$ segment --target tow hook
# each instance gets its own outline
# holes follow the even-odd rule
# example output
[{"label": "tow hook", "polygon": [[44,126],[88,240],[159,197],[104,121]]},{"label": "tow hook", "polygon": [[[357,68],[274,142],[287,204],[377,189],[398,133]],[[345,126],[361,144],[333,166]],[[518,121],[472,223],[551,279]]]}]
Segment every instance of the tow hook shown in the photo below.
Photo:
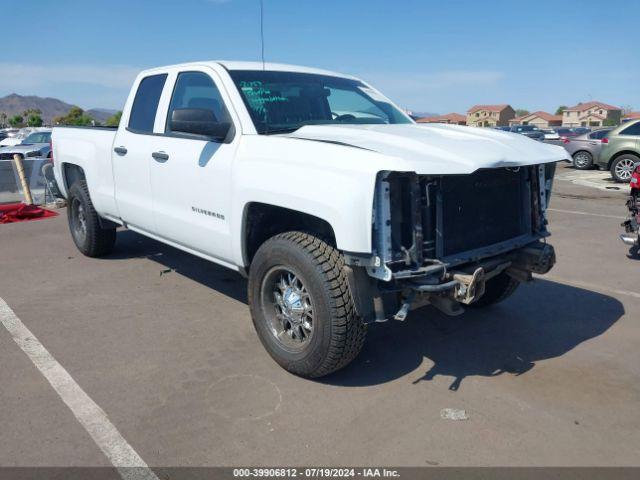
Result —
[{"label": "tow hook", "polygon": [[406,318],[410,310],[412,305],[415,298],[416,292],[412,290],[405,299],[401,307],[398,312],[394,315],[393,319],[399,321],[404,321]]},{"label": "tow hook", "polygon": [[457,301],[468,305],[478,298],[481,297],[485,289],[485,268],[479,267],[471,274],[467,274],[457,273],[453,275],[454,280],[458,280],[459,284],[456,288],[454,294]]}]

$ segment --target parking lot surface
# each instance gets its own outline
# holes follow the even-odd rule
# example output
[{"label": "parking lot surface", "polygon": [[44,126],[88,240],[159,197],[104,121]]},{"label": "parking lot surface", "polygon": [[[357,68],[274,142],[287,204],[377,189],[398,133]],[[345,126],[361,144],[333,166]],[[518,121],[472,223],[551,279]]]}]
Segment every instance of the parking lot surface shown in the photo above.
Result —
[{"label": "parking lot surface", "polygon": [[[37,222],[0,226],[0,297],[103,413],[136,453],[150,466],[315,465],[457,465],[633,466],[639,464],[640,426],[640,261],[629,258],[619,239],[626,190],[605,190],[573,182],[576,171],[561,165],[548,216],[558,262],[550,274],[520,288],[510,299],[495,307],[448,318],[429,306],[412,313],[406,321],[372,325],[364,351],[350,367],[316,382],[289,375],[270,359],[254,332],[246,302],[246,281],[234,273],[131,232],[120,232],[114,254],[102,259],[85,258],[76,250],[68,233],[65,215]],[[0,329],[0,466],[107,466],[111,463],[82,423],[4,327]],[[467,420],[442,419],[442,410],[466,410]]]}]

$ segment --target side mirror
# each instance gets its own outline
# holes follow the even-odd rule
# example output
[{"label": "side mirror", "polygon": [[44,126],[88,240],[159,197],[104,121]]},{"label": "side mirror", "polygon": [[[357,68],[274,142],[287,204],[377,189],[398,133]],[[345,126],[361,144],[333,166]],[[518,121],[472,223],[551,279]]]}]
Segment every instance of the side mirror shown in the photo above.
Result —
[{"label": "side mirror", "polygon": [[231,123],[227,122],[218,122],[213,112],[206,109],[192,108],[174,109],[171,115],[169,126],[171,131],[176,132],[204,136],[221,141],[226,138],[231,128]]}]

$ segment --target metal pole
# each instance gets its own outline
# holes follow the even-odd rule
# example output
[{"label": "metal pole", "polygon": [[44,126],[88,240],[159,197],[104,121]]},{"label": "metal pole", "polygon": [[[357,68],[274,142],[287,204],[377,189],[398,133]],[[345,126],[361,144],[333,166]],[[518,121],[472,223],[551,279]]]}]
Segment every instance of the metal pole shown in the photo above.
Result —
[{"label": "metal pole", "polygon": [[18,174],[22,187],[25,200],[25,204],[29,205],[33,204],[33,201],[29,186],[25,175],[22,157],[20,154],[14,154],[13,158]]}]

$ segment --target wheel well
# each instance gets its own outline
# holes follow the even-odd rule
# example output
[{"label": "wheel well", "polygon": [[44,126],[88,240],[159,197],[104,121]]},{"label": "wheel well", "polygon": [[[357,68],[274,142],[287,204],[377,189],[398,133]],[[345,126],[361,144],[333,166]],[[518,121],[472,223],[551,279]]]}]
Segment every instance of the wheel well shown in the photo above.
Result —
[{"label": "wheel well", "polygon": [[614,161],[619,157],[623,155],[631,155],[635,157],[640,159],[640,155],[636,152],[631,150],[623,150],[613,155],[611,159],[609,160],[607,168],[610,169]]},{"label": "wheel well", "polygon": [[332,246],[336,246],[335,234],[330,224],[321,218],[312,215],[289,209],[272,205],[254,202],[248,205],[245,213],[243,235],[243,251],[245,264],[250,264],[258,248],[268,239],[280,233],[295,230],[307,232],[321,238]]},{"label": "wheel well", "polygon": [[80,166],[74,164],[64,163],[63,166],[63,173],[67,191],[76,181],[81,180],[86,180],[85,174],[83,170]]}]

